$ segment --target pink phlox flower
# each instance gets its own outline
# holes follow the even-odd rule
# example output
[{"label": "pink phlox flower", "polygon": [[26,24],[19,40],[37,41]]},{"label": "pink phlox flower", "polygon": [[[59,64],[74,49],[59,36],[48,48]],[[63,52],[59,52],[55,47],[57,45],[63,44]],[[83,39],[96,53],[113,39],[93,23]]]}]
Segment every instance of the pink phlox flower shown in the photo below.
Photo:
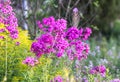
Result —
[{"label": "pink phlox flower", "polygon": [[66,34],[66,38],[69,40],[74,40],[78,38],[79,38],[79,30],[75,27],[71,27],[67,30]]},{"label": "pink phlox flower", "polygon": [[74,8],[73,11],[75,13],[79,12],[78,11],[78,8]]},{"label": "pink phlox flower", "polygon": [[103,65],[98,65],[100,66],[96,66],[91,69],[90,68],[90,72],[89,70],[90,74],[99,74],[97,73],[101,74],[102,77],[105,77],[106,71],[106,67]]},{"label": "pink phlox flower", "polygon": [[50,81],[52,82],[63,82],[63,78],[61,76],[57,76],[52,80]]},{"label": "pink phlox flower", "polygon": [[23,64],[26,64],[30,66],[34,66],[38,61],[38,60],[32,57],[27,57],[24,61],[23,59]]}]

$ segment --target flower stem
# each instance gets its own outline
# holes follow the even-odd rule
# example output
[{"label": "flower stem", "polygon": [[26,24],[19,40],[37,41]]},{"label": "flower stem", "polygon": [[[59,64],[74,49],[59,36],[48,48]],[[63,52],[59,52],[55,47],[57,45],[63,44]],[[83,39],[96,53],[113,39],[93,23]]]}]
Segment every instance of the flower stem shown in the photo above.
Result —
[{"label": "flower stem", "polygon": [[8,70],[7,67],[8,69],[7,64],[7,37],[5,40],[5,74],[4,78],[2,82],[7,82],[7,74]]},{"label": "flower stem", "polygon": [[[6,60],[6,64],[5,62],[6,67],[5,76],[7,77],[8,68],[7,70],[8,66],[7,65],[7,37],[5,43],[6,48],[5,48]],[[7,79],[6,80],[7,82]]]}]

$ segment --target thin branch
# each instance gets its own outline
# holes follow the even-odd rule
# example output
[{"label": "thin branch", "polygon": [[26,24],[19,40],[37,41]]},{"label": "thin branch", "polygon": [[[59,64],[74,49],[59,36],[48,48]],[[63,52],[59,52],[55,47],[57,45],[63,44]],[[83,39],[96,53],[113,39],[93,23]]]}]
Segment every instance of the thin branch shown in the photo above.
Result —
[{"label": "thin branch", "polygon": [[82,6],[81,9],[84,9],[85,12],[87,8],[91,2],[91,0],[90,0],[85,4],[87,5]]},{"label": "thin branch", "polygon": [[95,14],[95,16],[91,19],[90,24],[94,21],[97,14]]},{"label": "thin branch", "polygon": [[70,8],[71,0],[69,0],[69,2],[67,7],[66,16],[65,14],[65,19],[67,19],[68,14],[70,10]]},{"label": "thin branch", "polygon": [[58,9],[59,13],[58,14],[59,19],[61,16],[61,8],[62,0],[59,0]]},{"label": "thin branch", "polygon": [[[91,19],[93,21],[95,18],[97,14],[94,14],[94,15],[82,24],[81,26],[83,26],[89,22]],[[90,23],[91,23],[91,22],[90,21]]]},{"label": "thin branch", "polygon": [[34,28],[34,37],[36,37],[37,26],[36,25],[36,18],[37,6],[38,5],[37,0],[35,2],[35,7],[33,12],[33,16]]},{"label": "thin branch", "polygon": [[74,3],[73,8],[72,6],[70,10],[74,8],[80,1],[81,0],[77,0],[75,4]]},{"label": "thin branch", "polygon": [[63,4],[64,3],[61,3],[61,7],[66,10],[66,9]]}]

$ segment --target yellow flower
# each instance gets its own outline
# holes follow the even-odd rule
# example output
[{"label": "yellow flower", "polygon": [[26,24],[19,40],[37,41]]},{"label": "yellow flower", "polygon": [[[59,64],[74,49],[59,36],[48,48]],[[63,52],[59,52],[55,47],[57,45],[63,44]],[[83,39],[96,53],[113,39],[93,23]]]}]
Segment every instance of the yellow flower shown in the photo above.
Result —
[{"label": "yellow flower", "polygon": [[76,82],[73,75],[71,75],[70,78],[70,82]]},{"label": "yellow flower", "polygon": [[28,31],[23,31],[22,29],[18,28],[19,33],[18,37],[19,36],[18,38],[13,41],[21,43],[20,44],[20,46],[24,46],[26,48],[30,49],[30,48],[32,41],[31,39],[30,41],[30,38],[28,34]]},{"label": "yellow flower", "polygon": [[0,29],[5,27],[6,26],[2,23],[0,23]]},{"label": "yellow flower", "polygon": [[63,69],[65,74],[64,73],[64,77],[67,77],[65,78],[69,77],[69,70],[66,68]]}]

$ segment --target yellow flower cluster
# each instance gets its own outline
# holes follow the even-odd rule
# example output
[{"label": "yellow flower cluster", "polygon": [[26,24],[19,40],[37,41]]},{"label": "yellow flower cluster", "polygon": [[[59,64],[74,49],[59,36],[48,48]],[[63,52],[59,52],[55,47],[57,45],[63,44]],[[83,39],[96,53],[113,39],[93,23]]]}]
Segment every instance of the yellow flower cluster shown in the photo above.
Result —
[{"label": "yellow flower cluster", "polygon": [[23,30],[19,28],[18,30],[19,32],[19,38],[15,39],[14,42],[19,42],[21,44],[19,46],[29,49],[30,49],[30,48],[32,41],[32,39],[31,41],[28,33],[28,31]]},{"label": "yellow flower cluster", "polygon": [[2,23],[0,23],[0,29],[4,28],[6,26]]},{"label": "yellow flower cluster", "polygon": [[[0,45],[3,46],[4,46],[5,41],[7,40],[7,44],[10,50],[11,49],[15,47],[17,42],[19,43],[19,47],[17,48],[22,48],[28,50],[30,50],[30,45],[31,47],[32,39],[31,41],[28,33],[28,31],[26,31],[22,30],[19,26],[18,28],[19,34],[18,36],[20,36],[16,39],[12,40],[12,39],[7,36],[9,36],[7,30],[4,31],[6,32],[2,32],[1,31],[0,36],[3,36],[5,39],[4,40],[0,39]],[[4,29],[5,27],[5,25],[1,23],[0,24],[0,29]]]}]

